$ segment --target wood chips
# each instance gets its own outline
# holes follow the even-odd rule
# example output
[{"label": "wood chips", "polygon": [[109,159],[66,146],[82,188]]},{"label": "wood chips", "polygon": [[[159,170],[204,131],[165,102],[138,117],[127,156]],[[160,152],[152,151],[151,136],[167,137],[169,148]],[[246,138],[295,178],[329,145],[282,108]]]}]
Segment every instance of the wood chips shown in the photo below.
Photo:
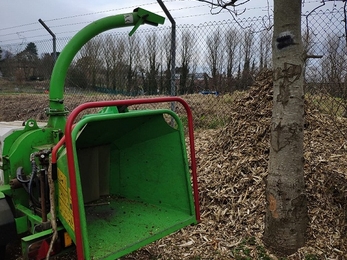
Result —
[{"label": "wood chips", "polygon": [[[271,113],[272,105],[272,73],[268,71],[261,74],[250,91],[240,92],[240,96],[231,102],[227,112],[220,109],[215,117],[230,115],[228,122],[223,128],[215,130],[200,130],[196,132],[196,150],[201,212],[201,223],[183,229],[122,258],[123,260],[138,259],[254,259],[278,259],[267,252],[262,243],[265,209],[265,180],[267,173]],[[305,145],[305,176],[306,180],[310,223],[309,227],[306,246],[286,259],[347,259],[346,233],[347,157],[346,119],[323,114],[315,107],[312,100],[306,100]],[[204,116],[195,116],[198,125],[199,121]],[[74,258],[71,254],[62,260]],[[19,103],[15,102],[13,107],[17,107]],[[35,104],[42,103],[33,100]],[[208,109],[202,113],[209,113]],[[31,111],[20,111],[27,113]]]},{"label": "wood chips", "polygon": [[[121,259],[261,259],[278,259],[263,248],[262,239],[264,228],[265,202],[265,181],[268,163],[270,126],[272,103],[272,85],[271,72],[264,72],[257,80],[255,86],[235,100],[229,122],[226,127],[216,130],[206,130],[196,133],[196,152],[198,167],[201,213],[202,222],[197,225],[188,227],[133,253]],[[306,180],[310,223],[306,246],[286,259],[343,259],[347,258],[346,235],[346,195],[347,185],[346,172],[347,166],[346,119],[322,114],[314,107],[311,101],[306,100],[305,145],[305,176]]]}]

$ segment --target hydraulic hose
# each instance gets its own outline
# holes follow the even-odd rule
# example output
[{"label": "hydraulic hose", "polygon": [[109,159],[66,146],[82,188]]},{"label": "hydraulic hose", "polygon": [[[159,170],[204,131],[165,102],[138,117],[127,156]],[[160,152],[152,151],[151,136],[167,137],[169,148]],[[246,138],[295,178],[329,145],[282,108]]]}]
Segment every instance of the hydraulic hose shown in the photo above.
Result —
[{"label": "hydraulic hose", "polygon": [[38,208],[40,208],[40,203],[38,199],[36,198],[35,197],[33,193],[33,187],[34,183],[38,186],[37,180],[36,176],[37,178],[36,164],[35,166],[35,170],[33,171],[32,172],[29,183],[28,187],[30,199],[34,206]]},{"label": "hydraulic hose", "polygon": [[23,176],[23,167],[18,167],[16,172],[16,176],[17,180],[21,183],[24,189],[29,193],[28,186],[28,185],[30,181],[30,179],[26,179],[24,180],[22,176]]},{"label": "hydraulic hose", "polygon": [[25,179],[25,180],[22,179],[23,173],[23,167],[18,167],[16,172],[16,176],[18,181],[23,184],[25,184],[29,183],[29,179]]},{"label": "hydraulic hose", "polygon": [[28,188],[29,192],[29,196],[31,201],[35,207],[40,208],[41,206],[39,200],[36,198],[35,197],[33,193],[33,186],[35,182],[37,187],[39,185],[37,181],[37,168],[35,160],[35,153],[32,153],[30,156],[31,166],[32,169],[30,178]]}]

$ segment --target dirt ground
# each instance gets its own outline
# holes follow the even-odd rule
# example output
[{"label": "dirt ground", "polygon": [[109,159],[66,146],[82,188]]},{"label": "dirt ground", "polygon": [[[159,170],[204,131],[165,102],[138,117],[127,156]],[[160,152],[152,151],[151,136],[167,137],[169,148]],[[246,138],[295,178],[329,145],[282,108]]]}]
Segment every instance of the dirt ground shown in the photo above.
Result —
[{"label": "dirt ground", "polygon": [[[269,126],[271,116],[272,86],[271,79],[264,77],[252,89],[234,101],[231,108],[235,111],[230,114],[229,121],[225,126],[217,129],[196,131],[196,154],[198,167],[199,191],[202,221],[197,225],[187,227],[122,258],[123,260],[138,259],[276,259],[337,259],[347,259],[346,223],[347,219],[347,142],[346,135],[347,119],[334,117],[322,113],[310,102],[306,102],[305,145],[305,175],[310,223],[307,232],[307,241],[305,247],[299,249],[297,253],[281,258],[266,250],[262,242],[264,227],[265,203],[265,181],[267,174]],[[1,121],[21,120],[25,118],[45,119],[44,110],[47,106],[46,98],[42,95],[27,96],[22,94],[10,95],[0,95]],[[18,243],[9,246],[8,260],[20,259]],[[55,259],[76,259],[73,251],[68,255],[58,257]]]}]

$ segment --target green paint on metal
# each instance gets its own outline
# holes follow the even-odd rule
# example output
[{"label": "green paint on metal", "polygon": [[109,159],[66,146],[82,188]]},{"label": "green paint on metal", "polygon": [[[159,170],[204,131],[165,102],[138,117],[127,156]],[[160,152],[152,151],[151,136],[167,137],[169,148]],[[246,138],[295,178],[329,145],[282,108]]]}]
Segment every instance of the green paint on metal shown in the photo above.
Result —
[{"label": "green paint on metal", "polygon": [[3,194],[10,196],[11,194],[11,188],[9,184],[5,184],[7,185],[0,185],[0,193]]},{"label": "green paint on metal", "polygon": [[[86,116],[76,124],[72,132],[76,172],[76,177],[82,234],[86,259],[115,259],[131,252],[145,245],[163,237],[188,225],[196,223],[189,170],[182,124],[175,113],[169,109],[131,111],[124,113],[99,113]],[[62,168],[66,167],[66,156],[62,149],[59,155],[57,165]],[[172,118],[178,126],[174,129],[169,124]]]},{"label": "green paint on metal", "polygon": [[48,235],[51,235],[52,234],[52,230],[50,229],[37,233],[33,234],[22,238],[22,241],[27,242],[29,242],[35,240],[39,238],[42,238]]},{"label": "green paint on metal", "polygon": [[64,90],[64,84],[68,68],[77,52],[82,48],[84,44],[97,35],[103,32],[111,29],[136,25],[131,33],[133,33],[139,25],[146,23],[153,25],[164,24],[164,18],[155,14],[140,8],[136,8],[133,13],[122,14],[103,18],[92,23],[80,30],[68,43],[60,54],[55,64],[50,82],[49,101],[50,106],[48,112],[49,117],[48,126],[55,127],[53,128],[64,130],[66,120],[65,116],[67,113],[65,109],[63,96]]},{"label": "green paint on metal", "polygon": [[141,8],[138,8],[133,11],[136,12],[138,17],[140,18],[135,24],[134,28],[130,31],[129,36],[133,35],[133,33],[137,30],[139,26],[145,23],[156,26],[159,24],[163,24],[165,19],[165,18],[153,13]]},{"label": "green paint on metal", "polygon": [[15,130],[12,134],[5,138],[2,152],[3,156],[4,183],[9,184],[10,179],[16,178],[16,171],[18,167],[23,167],[25,174],[30,174],[31,172],[30,154],[39,150],[44,147],[48,149],[54,145],[53,137],[52,133],[52,129],[48,128],[39,128],[35,120],[28,120],[25,124],[24,130]]},{"label": "green paint on metal", "polygon": [[42,218],[40,216],[36,215],[35,215],[33,211],[23,206],[23,205],[18,204],[14,206],[16,207],[16,209],[23,213],[23,214],[27,216],[28,220],[32,223],[32,227],[33,226],[42,222]]},{"label": "green paint on metal", "polygon": [[[3,162],[4,180],[5,186],[1,186],[0,190],[7,187],[11,179],[16,179],[16,172],[19,167],[23,167],[23,171],[27,177],[32,173],[32,166],[30,160],[30,154],[38,151],[44,147],[45,148],[50,149],[54,145],[52,135],[52,129],[48,128],[37,128],[35,123],[31,129],[26,127],[22,130],[18,130],[9,136],[5,138],[3,149]],[[22,206],[28,208],[29,206],[29,194],[23,189],[6,189],[5,193],[12,198],[15,205]]]},{"label": "green paint on metal", "polygon": [[24,216],[16,218],[15,219],[16,227],[18,235],[19,234],[20,234],[24,233],[28,231],[28,218],[25,214]]},{"label": "green paint on metal", "polygon": [[[52,229],[48,229],[31,235],[26,236],[21,238],[21,242],[22,254],[24,259],[28,259],[28,255],[29,251],[37,249],[40,249],[34,246],[38,246],[36,245],[33,246],[34,243],[40,241],[41,241],[44,239],[50,239],[53,233]],[[60,226],[56,228],[58,232],[63,230],[63,227]],[[41,244],[39,243],[38,245],[40,246]]]},{"label": "green paint on metal", "polygon": [[[104,108],[99,114],[84,117],[77,125],[74,132],[74,144],[78,184],[77,189],[86,257],[113,259],[130,252],[187,225],[195,222],[192,194],[182,127],[176,115],[168,110],[130,112],[116,107]],[[64,130],[67,111],[65,110],[63,96],[66,73],[71,61],[84,44],[99,33],[113,28],[135,25],[129,34],[133,34],[140,25],[146,23],[153,25],[162,24],[165,18],[139,8],[130,13],[101,19],[85,27],[72,39],[61,53],[53,71],[50,87],[48,116],[49,121],[46,127],[41,129],[34,120],[28,120],[23,130],[18,130],[5,139],[3,152],[5,179],[5,184],[1,188],[1,197],[7,192],[11,193],[16,208],[23,216],[16,218],[17,233],[24,233],[28,229],[28,221],[32,227],[42,222],[42,218],[28,208],[28,197],[23,189],[11,190],[8,184],[11,178],[15,178],[17,168],[22,166],[26,175],[31,174],[30,154],[42,149],[50,149],[59,139]],[[72,219],[68,172],[65,153],[62,148],[59,152],[58,168],[61,178],[56,184],[58,192],[56,196],[57,201],[64,197],[62,203],[58,204],[58,217],[75,242],[75,237]],[[22,238],[23,248],[27,249],[31,243],[51,234],[51,229]],[[106,207],[85,207],[85,199],[88,195],[90,200],[106,197],[110,199]],[[97,156],[92,161],[98,165],[83,165],[91,162],[82,160],[88,153],[83,154],[83,149]],[[163,119],[164,114],[175,119],[179,127],[174,129]],[[93,217],[102,215],[102,210],[113,211],[109,217],[104,215],[112,225],[105,225],[105,218]],[[94,178],[97,174],[98,184],[91,182],[91,186],[86,186],[89,181],[87,177]],[[63,187],[59,181],[66,179]],[[142,187],[137,187],[139,181],[143,183]],[[88,168],[97,171],[88,173]],[[119,231],[116,236],[110,234]]]},{"label": "green paint on metal", "polygon": [[175,210],[137,201],[114,197],[107,199],[110,204],[92,207],[86,207],[86,218],[88,230],[88,238],[92,259],[116,259],[152,242],[176,231],[193,223],[195,216],[190,216],[181,211]]},{"label": "green paint on metal", "polygon": [[[17,130],[4,139],[2,156],[3,164],[2,168],[4,173],[4,185],[0,186],[0,191],[11,197],[15,205],[22,206],[28,208],[29,206],[29,194],[23,189],[12,189],[9,184],[12,179],[16,179],[17,168],[22,167],[25,175],[28,176],[32,173],[32,166],[30,162],[30,154],[39,150],[44,147],[49,149],[53,146],[52,129],[39,128],[35,120],[28,120],[22,130]],[[35,213],[28,211],[29,214],[33,215]]]}]

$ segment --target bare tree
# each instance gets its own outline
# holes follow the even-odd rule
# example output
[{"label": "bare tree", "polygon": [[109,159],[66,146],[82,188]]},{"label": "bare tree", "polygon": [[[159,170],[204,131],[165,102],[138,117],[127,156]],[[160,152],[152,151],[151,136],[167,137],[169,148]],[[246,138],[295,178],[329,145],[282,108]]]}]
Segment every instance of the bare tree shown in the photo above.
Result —
[{"label": "bare tree", "polygon": [[139,38],[136,33],[130,37],[128,37],[127,42],[127,56],[126,54],[127,60],[127,92],[130,93],[138,93],[139,90],[137,84],[137,79],[138,73],[137,73],[139,65],[140,57],[140,43]]},{"label": "bare tree", "polygon": [[116,91],[122,91],[122,92],[126,91],[126,76],[127,72],[126,65],[126,57],[125,53],[126,49],[125,35],[107,35],[104,39],[103,51],[104,63],[106,66],[106,81],[109,87]]},{"label": "bare tree", "polygon": [[[284,0],[275,0],[274,5],[274,31],[272,45],[272,55],[274,73],[273,111],[271,123],[271,133],[268,175],[266,182],[266,196],[267,202],[265,224],[264,242],[268,248],[280,254],[289,255],[305,244],[305,236],[308,223],[307,200],[305,191],[304,174],[303,144],[304,116],[304,107],[303,74],[304,68],[303,47],[301,35],[301,0],[290,1]],[[209,2],[214,6],[219,6],[224,9],[241,2],[237,0],[229,1],[202,1]]]},{"label": "bare tree", "polygon": [[11,51],[7,50],[3,50],[2,54],[1,67],[1,73],[2,73],[4,77],[10,78],[10,79],[14,77],[16,65],[15,67],[15,60],[14,55]]},{"label": "bare tree", "polygon": [[304,178],[303,137],[304,127],[304,57],[304,52],[301,34],[301,0],[292,1],[278,0],[274,2],[273,64],[274,72],[274,102],[271,126],[271,133],[269,167],[266,190],[267,206],[264,240],[268,247],[283,254],[291,254],[304,245],[306,231],[308,224],[307,202]]},{"label": "bare tree", "polygon": [[[171,48],[167,46],[171,46],[171,39],[169,45],[164,45],[163,42],[167,43],[168,38],[167,40],[165,36],[165,35],[158,37],[157,38],[157,66],[158,70],[157,81],[157,85],[156,94],[162,93],[165,88],[166,84],[166,76],[167,76],[165,64],[165,60],[167,56],[167,51],[164,49],[169,49],[171,52]],[[170,82],[170,90],[171,88],[171,80]]]},{"label": "bare tree", "polygon": [[252,29],[248,29],[243,35],[242,48],[243,65],[243,69],[241,73],[241,78],[239,83],[241,89],[247,89],[248,87],[252,82],[252,70],[253,52],[253,48],[254,37]]},{"label": "bare tree", "polygon": [[113,88],[124,93],[126,90],[127,67],[126,62],[126,57],[125,53],[126,47],[126,42],[125,35],[122,35],[117,37],[117,41],[115,43],[115,50],[113,54]]},{"label": "bare tree", "polygon": [[80,59],[77,63],[76,65],[81,67],[85,76],[86,76],[88,84],[88,87],[94,87],[97,85],[97,81],[98,73],[99,72],[101,67],[102,67],[102,63],[100,59],[101,49],[101,45],[100,38],[94,38],[85,44],[79,53],[81,58]]},{"label": "bare tree", "polygon": [[[199,82],[198,76],[199,76],[197,71],[198,61],[198,56],[194,50],[193,55],[190,64],[190,68],[189,87],[189,93],[195,93],[199,91],[199,86],[198,80]],[[194,41],[194,48],[196,46]]]},{"label": "bare tree", "polygon": [[267,30],[263,30],[260,34],[260,65],[259,63],[260,70],[265,68],[265,69],[270,67],[271,65],[268,57],[270,57],[271,49],[272,43],[271,45],[272,39],[272,31]]},{"label": "bare tree", "polygon": [[219,91],[220,86],[221,82],[221,77],[223,56],[224,50],[223,52],[222,37],[219,28],[216,28],[218,29],[214,31],[212,35],[207,36],[206,42],[207,44],[207,62],[209,66],[211,75],[212,81],[209,87],[209,88],[213,88],[213,90],[215,90]]},{"label": "bare tree", "polygon": [[329,94],[334,97],[338,97],[338,99],[333,99],[326,108],[330,111],[329,112],[335,115],[342,115],[347,118],[347,81],[346,83],[347,75],[347,68],[346,70],[347,57],[346,55],[347,47],[344,43],[343,39],[339,37],[329,35],[326,40],[325,45],[324,43],[325,48],[324,52],[325,54],[321,61],[322,72],[321,72],[323,84],[320,84],[323,89],[323,93]]},{"label": "bare tree", "polygon": [[49,53],[42,53],[41,56],[38,67],[38,74],[42,77],[46,79],[50,79],[50,78],[54,64],[54,60],[52,55]]},{"label": "bare tree", "polygon": [[181,41],[181,45],[179,51],[179,56],[181,65],[179,69],[180,69],[180,82],[178,92],[178,94],[184,94],[189,92],[191,93],[192,92],[188,90],[188,77],[190,70],[190,66],[192,61],[193,55],[193,51],[194,45],[192,33],[189,31],[184,31],[182,32]]},{"label": "bare tree", "polygon": [[164,55],[163,59],[163,63],[165,64],[163,69],[164,71],[164,80],[163,85],[160,91],[161,93],[165,93],[167,94],[171,93],[171,69],[172,55],[171,48],[166,47],[171,45],[171,33],[166,33],[163,37],[163,39],[161,43],[162,44],[163,54]]},{"label": "bare tree", "polygon": [[158,84],[157,79],[159,68],[158,49],[156,48],[160,45],[158,45],[158,38],[157,36],[154,32],[146,36],[145,48],[145,52],[144,54],[146,61],[147,65],[145,73],[144,89],[147,94],[153,94],[157,93],[158,88]]},{"label": "bare tree", "polygon": [[114,40],[112,35],[111,34],[107,34],[103,39],[102,50],[102,55],[103,63],[105,67],[104,78],[104,85],[108,88],[112,87],[111,86],[111,81],[112,61],[112,54],[114,47]]},{"label": "bare tree", "polygon": [[345,97],[345,91],[342,87],[346,73],[346,47],[343,43],[342,39],[338,37],[334,36],[328,36],[324,45],[325,47],[325,51],[326,55],[322,61],[322,68],[325,68],[322,72],[323,77],[325,82],[329,82],[331,85],[328,90],[330,94],[334,96],[341,97]]},{"label": "bare tree", "polygon": [[235,30],[229,29],[231,30],[226,31],[225,36],[226,60],[226,64],[227,68],[226,69],[227,91],[234,91],[233,87],[235,83],[234,76],[234,72],[236,68],[236,54],[239,43],[238,38],[241,36],[239,36],[237,31]]}]

